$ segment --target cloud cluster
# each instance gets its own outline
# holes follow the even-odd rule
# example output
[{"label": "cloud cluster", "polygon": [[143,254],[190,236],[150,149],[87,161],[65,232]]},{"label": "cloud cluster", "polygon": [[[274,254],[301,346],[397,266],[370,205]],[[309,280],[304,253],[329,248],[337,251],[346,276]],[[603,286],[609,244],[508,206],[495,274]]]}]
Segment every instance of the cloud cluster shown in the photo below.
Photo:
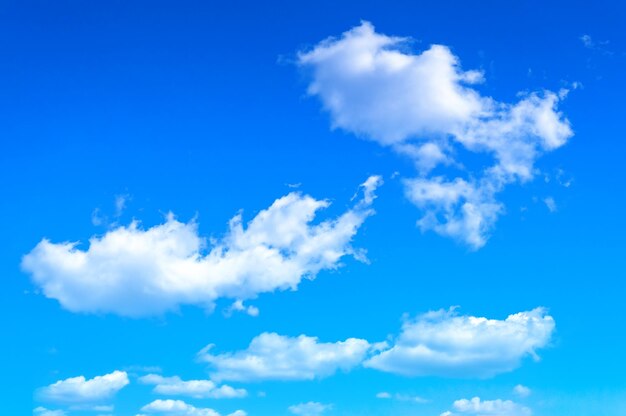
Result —
[{"label": "cloud cluster", "polygon": [[536,351],[548,344],[555,327],[554,319],[542,308],[510,315],[504,320],[489,319],[482,317],[460,316],[454,310],[429,312],[405,322],[399,335],[392,343],[372,343],[363,339],[352,338],[334,343],[321,342],[316,338],[303,335],[291,337],[270,333],[264,333],[254,338],[246,350],[221,354],[211,354],[211,344],[199,353],[200,360],[208,363],[212,369],[211,376],[214,380],[250,381],[273,380],[307,380],[329,376],[339,370],[348,371],[359,366],[406,376],[477,377],[483,378],[510,371],[518,367],[525,356],[538,357]]},{"label": "cloud cluster", "polygon": [[[141,412],[154,413],[175,416],[221,416],[219,412],[209,408],[199,408],[180,400],[164,400],[158,399],[142,407]],[[247,416],[246,411],[238,410],[226,416]]]},{"label": "cloud cluster", "polygon": [[296,337],[290,337],[279,335],[275,333],[263,333],[253,339],[247,349],[233,353],[215,354],[210,353],[214,345],[209,345],[198,354],[199,360],[208,363],[213,369],[211,376],[214,380],[247,381],[278,380],[308,380],[330,376],[339,370],[348,371],[361,363],[371,348],[370,343],[364,340],[353,338],[333,343],[322,343],[317,338],[303,335]]},{"label": "cloud cluster", "polygon": [[531,409],[509,400],[482,400],[477,396],[469,400],[465,399],[458,400],[453,403],[453,411],[447,411],[441,414],[441,416],[458,416],[465,415],[488,416],[532,416]]},{"label": "cloud cluster", "polygon": [[87,379],[83,376],[80,376],[58,381],[46,387],[39,389],[38,394],[38,399],[46,401],[68,403],[93,403],[109,399],[114,396],[117,392],[129,384],[128,374],[123,371],[114,371],[112,373]]},{"label": "cloud cluster", "polygon": [[166,377],[156,374],[149,374],[139,378],[139,382],[155,386],[152,392],[165,395],[181,395],[196,398],[211,398],[215,399],[226,398],[239,398],[248,396],[246,389],[236,389],[227,385],[223,385],[219,386],[214,382],[210,380],[190,380],[186,381],[177,376],[170,377]]},{"label": "cloud cluster", "polygon": [[[390,148],[413,159],[420,176],[404,181],[407,197],[424,212],[418,223],[420,228],[458,239],[475,248],[483,246],[503,206],[494,198],[507,184],[531,180],[535,172],[534,163],[540,155],[562,146],[573,133],[568,122],[557,110],[558,103],[567,95],[567,90],[526,93],[515,103],[503,103],[480,94],[475,85],[484,81],[482,71],[462,71],[458,59],[447,46],[434,45],[417,54],[408,51],[408,38],[392,37],[377,33],[370,23],[364,22],[339,37],[326,39],[309,51],[300,53],[297,62],[311,74],[308,94],[319,97],[325,110],[330,113],[333,127],[346,130]],[[458,155],[467,152],[485,155],[489,161],[473,172]],[[453,167],[457,173],[451,177],[433,176],[429,172],[441,165]]]},{"label": "cloud cluster", "polygon": [[22,261],[22,266],[47,297],[58,300],[66,309],[76,312],[109,312],[132,317],[160,314],[184,304],[200,305],[210,309],[217,298],[250,299],[261,293],[297,288],[303,278],[313,279],[320,271],[337,268],[343,256],[354,255],[359,259],[363,255],[352,248],[351,241],[366,218],[373,214],[372,203],[375,197],[374,191],[382,182],[380,177],[372,176],[361,186],[363,197],[339,217],[312,224],[319,211],[329,206],[330,202],[294,192],[278,199],[268,208],[260,212],[245,227],[240,213],[230,220],[228,232],[222,239],[209,244],[199,235],[196,222],[182,223],[169,214],[165,223],[143,230],[137,222],[110,230],[102,236],[91,237],[88,248],[82,250],[76,242],[54,243],[44,238]]}]

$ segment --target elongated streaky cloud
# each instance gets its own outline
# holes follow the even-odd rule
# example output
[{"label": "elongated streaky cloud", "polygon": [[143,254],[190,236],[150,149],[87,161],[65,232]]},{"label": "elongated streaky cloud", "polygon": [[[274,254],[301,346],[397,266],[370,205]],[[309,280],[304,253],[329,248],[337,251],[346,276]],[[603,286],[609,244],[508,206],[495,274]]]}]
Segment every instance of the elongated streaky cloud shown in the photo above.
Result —
[{"label": "elongated streaky cloud", "polygon": [[46,401],[66,403],[95,403],[112,398],[117,392],[129,384],[128,374],[123,371],[114,371],[112,373],[87,379],[83,376],[80,376],[58,381],[46,387],[39,389],[37,393],[38,399]]},{"label": "elongated streaky cloud", "polygon": [[493,400],[481,400],[478,396],[471,399],[464,399],[456,400],[453,404],[453,411],[446,411],[439,416],[461,416],[465,415],[484,416],[531,416],[533,412],[529,408],[521,405],[510,400],[503,400],[499,399]]},{"label": "elongated streaky cloud", "polygon": [[295,415],[302,416],[319,416],[323,414],[332,409],[332,405],[315,402],[307,402],[293,405],[288,408],[289,412]]},{"label": "elongated streaky cloud", "polygon": [[529,356],[538,359],[536,350],[546,346],[550,340],[555,326],[553,318],[542,308],[537,308],[531,311],[514,314],[503,320],[488,319],[483,317],[459,316],[454,310],[429,312],[405,322],[402,331],[390,348],[382,351],[365,362],[365,366],[387,372],[408,376],[476,377],[483,378],[510,371],[518,367],[524,357]]},{"label": "elongated streaky cloud", "polygon": [[460,316],[453,310],[433,311],[405,321],[401,332],[391,343],[383,342],[373,343],[364,339],[352,338],[337,342],[320,342],[317,338],[304,335],[292,337],[270,333],[264,333],[254,338],[246,349],[230,353],[212,354],[213,345],[209,345],[198,354],[199,359],[209,364],[212,379],[246,382],[268,380],[308,380],[330,376],[338,371],[348,371],[360,366],[409,377],[430,376],[465,378],[484,378],[511,371],[518,367],[527,355],[538,359],[537,350],[546,346],[550,341],[555,325],[553,318],[541,307],[530,311],[513,314],[502,320],[471,316]]},{"label": "elongated streaky cloud", "polygon": [[254,298],[260,293],[297,288],[303,278],[313,279],[320,271],[338,268],[343,256],[352,255],[361,259],[363,253],[352,248],[351,241],[366,218],[374,213],[371,205],[375,197],[374,191],[382,182],[381,177],[371,176],[361,187],[364,195],[353,206],[337,218],[312,224],[318,212],[329,206],[330,202],[294,192],[278,199],[268,208],[260,212],[244,227],[241,214],[230,220],[228,231],[224,237],[210,245],[200,236],[195,222],[181,223],[170,213],[164,223],[144,230],[137,222],[111,230],[102,236],[95,236],[90,239],[88,248],[82,251],[75,242],[55,243],[45,239],[23,258],[22,265],[46,296],[57,300],[68,310],[78,312],[108,312],[135,317],[162,313],[184,304],[199,305],[210,309],[218,297],[242,300]]},{"label": "elongated streaky cloud", "polygon": [[247,396],[247,391],[244,389],[237,389],[227,385],[223,385],[219,386],[214,382],[210,380],[182,380],[179,376],[170,377],[166,377],[156,374],[149,374],[139,378],[139,381],[144,384],[154,385],[153,393],[167,395],[178,395],[187,396],[195,398],[212,398],[216,399],[225,398],[239,398]]},{"label": "elongated streaky cloud", "polygon": [[[220,413],[210,408],[199,408],[180,400],[164,400],[158,399],[142,407],[141,412],[161,414],[173,416],[221,416]],[[247,416],[246,412],[242,410],[238,410],[226,416]]]},{"label": "elongated streaky cloud", "polygon": [[[517,103],[504,103],[481,95],[475,85],[483,82],[483,72],[474,70],[463,71],[456,56],[444,45],[433,45],[418,54],[409,52],[409,39],[378,34],[370,23],[364,22],[339,37],[326,39],[311,50],[298,55],[299,65],[308,71],[311,81],[307,93],[319,98],[331,117],[333,128],[340,128],[388,147],[413,159],[420,176],[404,181],[407,197],[422,210],[423,215],[418,224],[422,230],[429,230],[461,240],[474,249],[484,245],[497,218],[503,211],[503,207],[494,196],[510,183],[531,180],[535,172],[534,162],[542,154],[562,146],[573,133],[568,122],[557,110],[557,105],[567,94],[566,89],[556,93],[545,91],[525,93]],[[459,155],[468,151],[486,154],[491,161],[474,172],[467,169]],[[430,175],[437,166],[447,166],[448,175]]]},{"label": "elongated streaky cloud", "polygon": [[67,414],[65,411],[61,410],[51,410],[44,407],[39,406],[33,410],[33,414],[37,416],[66,416]]},{"label": "elongated streaky cloud", "polygon": [[362,339],[351,338],[337,342],[320,342],[317,338],[303,335],[296,337],[281,336],[275,333],[263,333],[253,339],[247,349],[233,353],[212,354],[211,349],[215,346],[209,345],[198,354],[199,360],[206,362],[212,367],[211,378],[216,380],[245,381],[284,380],[308,380],[330,376],[339,370],[347,371],[359,365],[363,361],[371,347],[369,343]]}]

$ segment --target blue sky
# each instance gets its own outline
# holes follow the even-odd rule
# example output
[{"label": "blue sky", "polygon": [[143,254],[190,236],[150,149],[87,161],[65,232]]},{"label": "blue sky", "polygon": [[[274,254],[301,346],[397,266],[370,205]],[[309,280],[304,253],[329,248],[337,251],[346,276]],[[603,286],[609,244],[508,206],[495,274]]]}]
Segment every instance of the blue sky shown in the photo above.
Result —
[{"label": "blue sky", "polygon": [[3,219],[1,355],[3,414],[224,416],[327,415],[622,415],[626,413],[625,312],[624,127],[623,118],[626,61],[625,8],[620,2],[387,2],[134,2],[5,2],[0,10],[0,123],[0,215]]}]

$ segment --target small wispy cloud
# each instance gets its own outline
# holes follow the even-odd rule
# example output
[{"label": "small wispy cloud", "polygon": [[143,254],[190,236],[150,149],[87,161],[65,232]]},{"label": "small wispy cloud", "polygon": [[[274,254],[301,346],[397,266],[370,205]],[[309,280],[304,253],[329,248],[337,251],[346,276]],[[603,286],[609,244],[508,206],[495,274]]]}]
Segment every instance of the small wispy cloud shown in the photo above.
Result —
[{"label": "small wispy cloud", "polygon": [[553,213],[557,211],[557,206],[555,201],[554,198],[549,196],[549,197],[544,198],[544,200],[543,200],[546,206],[551,213]]},{"label": "small wispy cloud", "polygon": [[596,51],[607,55],[611,55],[614,53],[608,49],[609,42],[608,40],[600,41],[594,40],[591,36],[587,34],[582,34],[579,38],[585,48]]}]

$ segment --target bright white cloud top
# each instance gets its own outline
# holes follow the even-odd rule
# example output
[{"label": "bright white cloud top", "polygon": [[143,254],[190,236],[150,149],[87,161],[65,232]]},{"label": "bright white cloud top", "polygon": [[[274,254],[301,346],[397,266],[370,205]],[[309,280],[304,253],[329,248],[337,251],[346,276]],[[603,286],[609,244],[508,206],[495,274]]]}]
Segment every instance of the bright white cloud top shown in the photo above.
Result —
[{"label": "bright white cloud top", "polygon": [[238,381],[289,380],[308,380],[330,376],[340,370],[347,371],[359,365],[363,361],[371,347],[370,343],[362,339],[350,338],[344,341],[329,343],[319,342],[318,338],[302,335],[295,337],[290,337],[279,335],[275,333],[263,333],[253,339],[247,349],[232,353],[219,354],[213,355],[210,351],[214,345],[210,345],[197,354],[200,360],[208,363],[215,370],[211,372],[211,378],[219,381],[223,380]]},{"label": "bright white cloud top", "polygon": [[[199,408],[180,400],[164,400],[158,399],[142,407],[141,412],[161,414],[173,416],[221,416],[220,413],[210,408]],[[238,410],[226,416],[247,416],[246,411]]]},{"label": "bright white cloud top", "polygon": [[210,380],[182,380],[179,376],[170,377],[166,377],[156,374],[149,374],[139,378],[139,381],[144,384],[154,385],[153,393],[167,395],[180,395],[195,398],[211,398],[215,399],[226,398],[239,398],[248,396],[246,389],[237,389],[227,385],[223,385],[219,386],[214,382]]},{"label": "bright white cloud top", "polygon": [[524,357],[529,355],[538,360],[536,350],[547,345],[555,327],[554,319],[541,307],[530,311],[510,315],[504,321],[471,316],[459,316],[452,310],[446,311],[442,310],[426,313],[404,323],[400,334],[392,347],[366,361],[364,366],[406,376],[487,377],[510,371],[518,367]]},{"label": "bright white cloud top", "polygon": [[[491,229],[505,207],[494,198],[507,184],[531,180],[536,170],[533,164],[540,155],[564,145],[573,134],[568,121],[557,111],[557,105],[566,95],[568,91],[527,93],[516,103],[504,103],[481,95],[475,86],[483,81],[483,72],[474,70],[463,71],[456,56],[444,45],[433,45],[419,54],[407,52],[407,38],[392,37],[377,33],[370,23],[364,22],[339,37],[326,39],[307,52],[300,53],[298,59],[300,65],[310,71],[309,94],[319,97],[325,110],[330,113],[333,127],[343,129],[377,142],[413,159],[420,174],[418,178],[404,181],[407,197],[424,212],[417,226],[464,242],[473,248],[479,248],[485,244]],[[487,155],[491,161],[476,172],[469,171],[458,157],[459,149]],[[452,177],[431,175],[431,171],[441,165],[453,167],[459,172]]]},{"label": "bright white cloud top", "polygon": [[123,371],[114,371],[112,373],[87,379],[83,376],[80,376],[58,381],[46,387],[39,389],[38,395],[41,400],[54,402],[73,403],[95,403],[112,398],[116,393],[129,384],[128,374]]},{"label": "bright white cloud top", "polygon": [[554,319],[541,307],[530,311],[513,314],[502,320],[471,316],[459,316],[454,309],[428,312],[404,323],[400,334],[390,346],[387,342],[373,343],[363,339],[353,338],[336,342],[320,342],[317,338],[304,335],[290,337],[273,333],[263,333],[253,339],[247,349],[231,353],[211,354],[214,345],[209,345],[198,354],[199,361],[207,362],[212,369],[211,378],[218,381],[226,380],[245,382],[269,380],[308,380],[330,376],[340,370],[345,371],[361,366],[409,377],[430,376],[465,378],[487,378],[516,369],[525,357],[530,356],[538,360],[537,350],[546,346],[549,342],[555,327]]},{"label": "bright white cloud top", "polygon": [[456,400],[453,404],[453,411],[447,411],[441,414],[441,416],[459,416],[464,415],[487,416],[531,416],[533,412],[529,408],[509,400],[481,400],[478,396],[469,400],[465,399]]},{"label": "bright white cloud top", "polygon": [[362,186],[363,196],[353,207],[334,219],[312,224],[318,212],[331,204],[326,200],[320,200],[295,192],[278,199],[268,208],[263,210],[244,227],[240,213],[230,220],[227,235],[209,246],[205,238],[199,236],[196,222],[182,223],[169,214],[165,223],[143,230],[137,222],[110,230],[102,236],[91,237],[87,250],[79,249],[76,242],[54,243],[44,238],[22,261],[22,266],[47,297],[58,300],[65,309],[76,312],[109,312],[132,317],[160,314],[186,303],[211,308],[217,298],[250,299],[261,293],[290,289],[295,290],[304,278],[313,279],[320,271],[337,268],[344,256],[353,255],[359,259],[363,254],[352,248],[351,241],[366,218],[374,213],[371,205],[375,197],[374,191],[382,182],[381,177],[371,176]]}]

